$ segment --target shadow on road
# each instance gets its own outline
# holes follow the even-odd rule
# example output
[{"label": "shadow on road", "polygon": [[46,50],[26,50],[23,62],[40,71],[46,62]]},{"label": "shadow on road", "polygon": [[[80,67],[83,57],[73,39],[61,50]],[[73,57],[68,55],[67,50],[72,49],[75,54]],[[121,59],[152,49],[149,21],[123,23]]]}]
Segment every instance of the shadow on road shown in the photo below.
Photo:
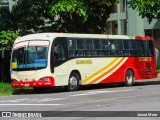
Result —
[{"label": "shadow on road", "polygon": [[136,82],[134,86],[149,85],[155,85],[160,84],[160,81],[156,80],[158,81],[144,81]]},{"label": "shadow on road", "polygon": [[[26,89],[28,88],[24,89],[15,89],[13,93],[13,95],[17,95],[28,94],[41,94],[46,93],[44,94],[51,93],[57,93],[66,92],[68,91],[64,88],[66,87],[53,87],[55,88],[51,88],[45,91],[41,92],[36,92],[32,89],[30,88]],[[100,89],[109,88],[107,89],[111,88],[120,87],[117,83],[112,83],[110,84],[106,84],[92,85],[88,85],[80,86],[80,90],[79,88],[80,91],[91,90],[98,89],[96,90]],[[160,84],[160,80],[156,80],[152,81],[144,81],[136,82],[133,87],[135,86],[139,86],[154,85],[158,85]],[[124,85],[123,87],[125,87]]]}]

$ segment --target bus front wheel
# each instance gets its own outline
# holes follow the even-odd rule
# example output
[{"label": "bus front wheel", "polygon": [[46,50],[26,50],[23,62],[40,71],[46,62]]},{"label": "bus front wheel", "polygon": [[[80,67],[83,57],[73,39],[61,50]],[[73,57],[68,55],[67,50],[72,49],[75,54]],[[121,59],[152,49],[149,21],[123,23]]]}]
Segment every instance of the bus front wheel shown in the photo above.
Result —
[{"label": "bus front wheel", "polygon": [[68,91],[75,91],[79,89],[79,76],[74,72],[72,73],[71,74],[69,78],[68,85],[67,87]]},{"label": "bus front wheel", "polygon": [[132,86],[134,83],[134,72],[133,74],[132,70],[127,70],[125,77],[125,85],[128,86]]}]

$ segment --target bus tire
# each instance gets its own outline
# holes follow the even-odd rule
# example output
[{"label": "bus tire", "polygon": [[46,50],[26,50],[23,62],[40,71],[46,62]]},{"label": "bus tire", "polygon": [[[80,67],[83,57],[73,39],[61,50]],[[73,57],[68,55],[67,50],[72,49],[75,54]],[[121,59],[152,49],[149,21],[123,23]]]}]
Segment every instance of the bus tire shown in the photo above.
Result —
[{"label": "bus tire", "polygon": [[79,89],[79,77],[74,71],[72,74],[71,72],[68,83],[67,90],[71,92],[71,91],[75,91]]},{"label": "bus tire", "polygon": [[125,84],[128,88],[128,86],[132,86],[133,85],[135,81],[134,80],[134,75],[133,71],[129,69],[130,70],[127,70],[125,77]]}]

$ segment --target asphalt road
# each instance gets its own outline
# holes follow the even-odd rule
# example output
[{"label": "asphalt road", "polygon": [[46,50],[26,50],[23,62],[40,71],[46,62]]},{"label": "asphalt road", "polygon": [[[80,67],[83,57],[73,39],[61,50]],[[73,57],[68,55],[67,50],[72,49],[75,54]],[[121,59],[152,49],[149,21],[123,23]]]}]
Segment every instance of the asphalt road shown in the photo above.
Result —
[{"label": "asphalt road", "polygon": [[[124,120],[133,119],[133,120],[137,119],[141,120],[146,119],[152,120],[154,119],[158,120],[160,116],[160,77],[151,81],[139,82],[134,85],[135,86],[129,87],[118,87],[117,84],[110,84],[99,86],[101,85],[91,86],[86,86],[82,88],[78,91],[72,92],[66,92],[62,89],[55,89],[51,92],[39,94],[21,94],[10,96],[0,97],[0,119],[8,119],[16,120],[18,119],[22,119],[21,117],[43,117],[41,118],[33,118],[36,119],[46,119],[44,120],[53,119],[61,119],[62,116],[64,120],[65,119],[76,119],[78,120],[83,119],[87,120],[90,119],[94,120],[101,119],[108,119],[112,120],[126,119]],[[9,117],[12,116],[12,118]]]}]

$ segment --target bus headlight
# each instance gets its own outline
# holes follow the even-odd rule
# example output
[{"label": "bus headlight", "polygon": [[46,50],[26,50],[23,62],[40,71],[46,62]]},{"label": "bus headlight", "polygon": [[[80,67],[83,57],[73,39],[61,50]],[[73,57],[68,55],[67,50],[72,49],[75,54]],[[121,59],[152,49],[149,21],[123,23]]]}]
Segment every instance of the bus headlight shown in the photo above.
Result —
[{"label": "bus headlight", "polygon": [[53,77],[48,76],[46,77],[41,78],[40,77],[39,82],[49,82],[53,81]]},{"label": "bus headlight", "polygon": [[18,82],[16,79],[12,78],[11,81],[14,82]]}]

